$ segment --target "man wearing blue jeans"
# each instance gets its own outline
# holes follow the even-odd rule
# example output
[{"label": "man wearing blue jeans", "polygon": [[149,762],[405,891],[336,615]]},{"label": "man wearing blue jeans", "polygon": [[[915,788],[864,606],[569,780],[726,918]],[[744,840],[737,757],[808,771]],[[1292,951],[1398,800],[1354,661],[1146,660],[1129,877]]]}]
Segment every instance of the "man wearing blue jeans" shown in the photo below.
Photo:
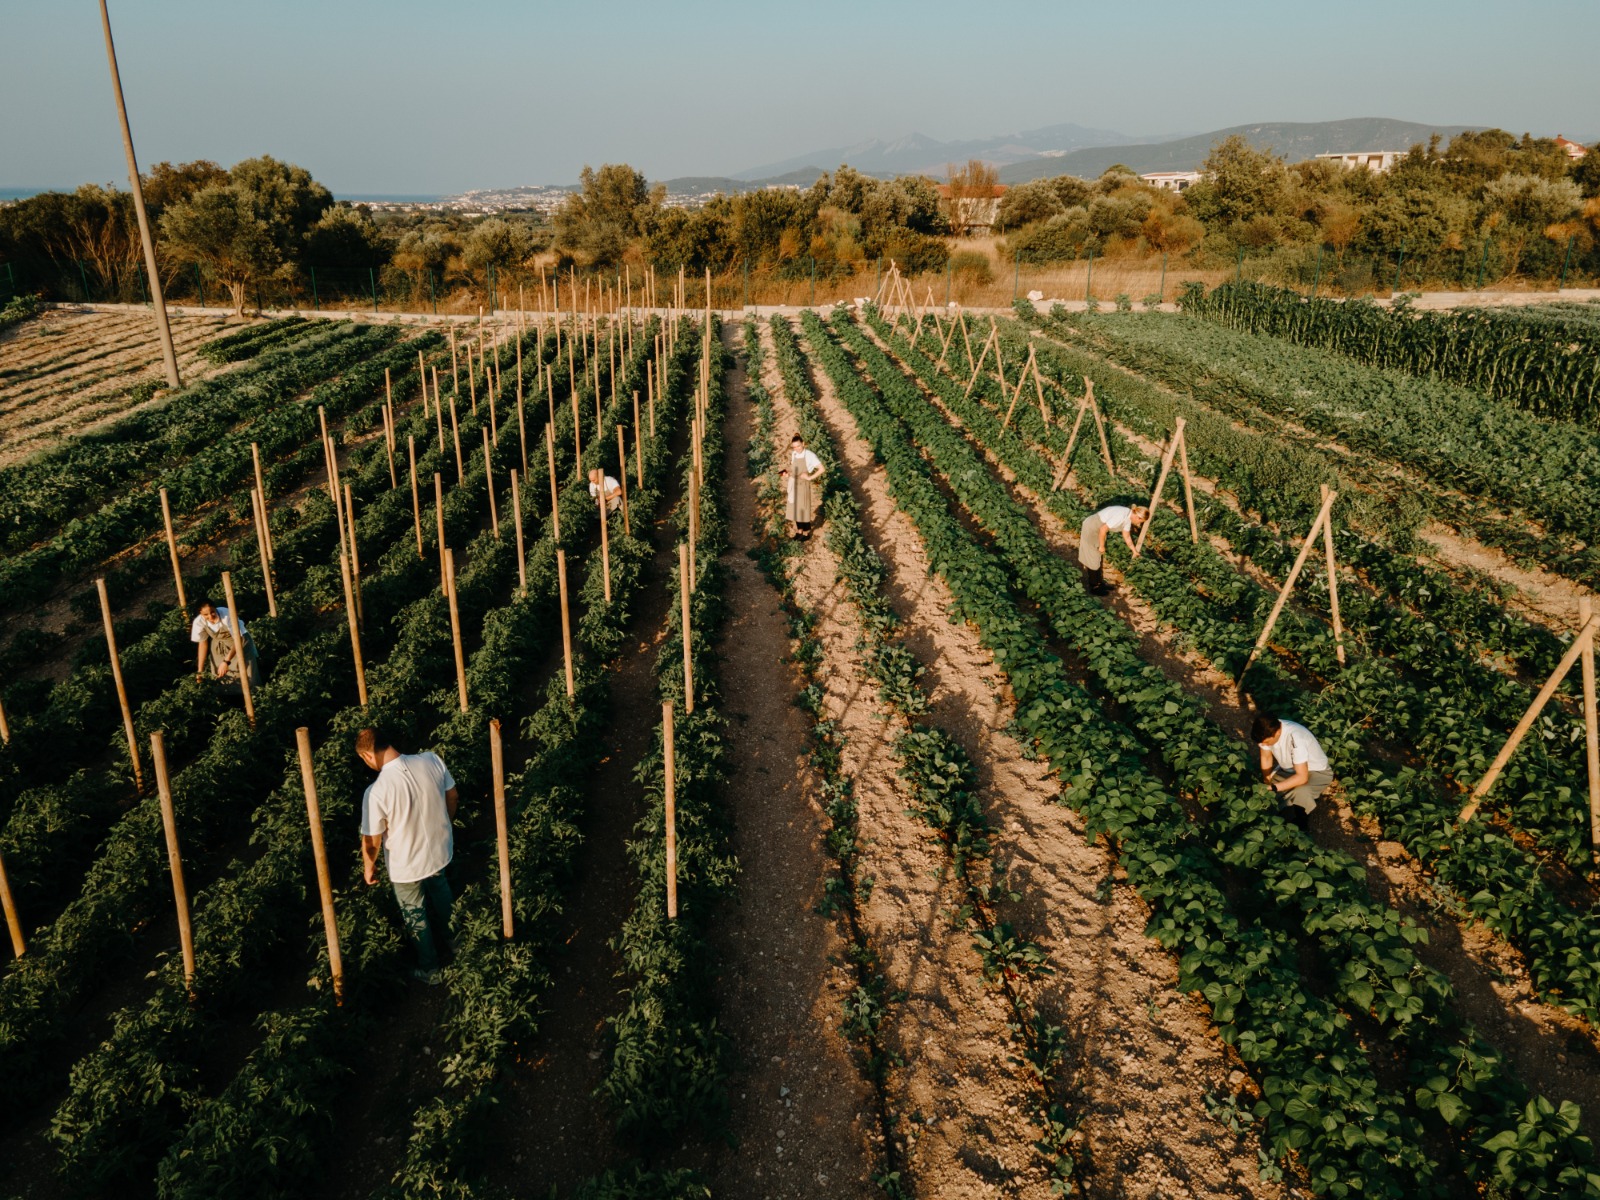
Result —
[{"label": "man wearing blue jeans", "polygon": [[386,851],[386,866],[406,926],[417,946],[419,963],[414,976],[430,984],[439,983],[439,940],[450,946],[450,921],[453,898],[444,873],[453,856],[453,820],[459,800],[455,782],[439,756],[430,752],[414,755],[400,754],[382,729],[364,728],[356,736],[356,753],[379,777],[364,793],[361,814],[361,840],[365,883],[376,884],[378,852]]}]

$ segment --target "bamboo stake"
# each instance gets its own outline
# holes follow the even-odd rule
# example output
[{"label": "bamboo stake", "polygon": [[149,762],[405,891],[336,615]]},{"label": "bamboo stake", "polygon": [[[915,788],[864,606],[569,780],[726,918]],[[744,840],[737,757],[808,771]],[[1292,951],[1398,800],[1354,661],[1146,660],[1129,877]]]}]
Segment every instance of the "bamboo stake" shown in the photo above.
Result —
[{"label": "bamboo stake", "polygon": [[192,992],[195,970],[195,959],[190,910],[185,883],[176,826],[175,814],[165,753],[163,732],[158,730],[151,733],[151,748],[173,888],[186,985]]},{"label": "bamboo stake", "polygon": [[[105,579],[101,576],[96,581],[109,657],[134,772],[136,790],[143,794],[143,782],[142,769],[131,707],[128,699],[120,662]],[[228,572],[223,572],[224,583],[228,582]],[[232,603],[230,591],[229,607],[232,616]],[[248,710],[248,694],[246,704]]]},{"label": "bamboo stake", "polygon": [[309,728],[301,727],[295,729],[311,839],[318,880],[319,892],[328,948],[333,989],[336,999],[342,1004],[343,992],[343,974],[332,888],[319,804],[317,797]]},{"label": "bamboo stake", "polygon": [[360,613],[358,593],[353,586],[350,564],[342,552],[340,556],[341,579],[344,592],[354,667],[360,704],[364,709],[369,701],[364,669],[364,660],[360,640]]},{"label": "bamboo stake", "polygon": [[497,539],[500,535],[496,501],[492,480],[492,459],[490,439],[488,429],[482,430],[484,447],[486,487],[493,534]]},{"label": "bamboo stake", "polygon": [[564,550],[557,548],[557,554],[559,587],[561,610],[566,689],[568,698],[572,699],[575,695],[575,688],[566,562]]},{"label": "bamboo stake", "polygon": [[3,703],[0,703],[0,744],[9,744],[11,735],[8,722],[6,718]]},{"label": "bamboo stake", "polygon": [[3,859],[0,859],[0,908],[3,908],[15,958],[21,958],[25,952],[25,942],[19,915],[4,867]]},{"label": "bamboo stake", "polygon": [[1062,456],[1052,484],[1051,492],[1059,490],[1069,472],[1073,453],[1082,423],[1092,401],[1092,393],[1086,392],[1079,405],[1066,448]]},{"label": "bamboo stake", "polygon": [[518,471],[513,467],[510,472],[511,499],[514,518],[519,575],[519,586],[522,593],[526,595],[526,567],[522,509],[520,498]]},{"label": "bamboo stake", "polygon": [[464,460],[461,447],[456,400],[456,396],[453,392],[451,406],[451,420],[452,436],[454,443],[455,454],[458,466],[458,484],[464,480]]},{"label": "bamboo stake", "polygon": [[1184,436],[1185,418],[1179,417],[1176,421],[1174,433],[1163,455],[1157,482],[1149,506],[1149,515],[1140,531],[1139,537],[1135,545],[1133,557],[1137,558],[1140,554],[1159,507],[1162,493],[1178,448],[1181,444]]},{"label": "bamboo stake", "polygon": [[[1323,523],[1323,534],[1326,557],[1331,616],[1335,638],[1336,658],[1341,667],[1347,663],[1339,598],[1331,515]],[[1322,485],[1322,492],[1325,500],[1329,490],[1328,485]],[[1194,518],[1191,510],[1191,529],[1194,524]]]},{"label": "bamboo stake", "polygon": [[553,426],[547,426],[546,439],[551,495],[552,500],[551,515],[553,541],[560,543],[559,509],[559,497],[555,463]]},{"label": "bamboo stake", "polygon": [[497,416],[495,404],[495,391],[489,387],[486,374],[486,404],[490,417],[490,431],[495,445],[498,446],[498,431]]},{"label": "bamboo stake", "polygon": [[264,585],[269,607],[269,616],[277,617],[274,588],[265,532],[265,518],[259,492],[255,489],[251,489],[252,508],[256,527],[258,546]]},{"label": "bamboo stake", "polygon": [[1529,706],[1483,778],[1474,789],[1469,801],[1458,814],[1458,822],[1464,823],[1471,820],[1481,805],[1482,801],[1499,777],[1510,758],[1557,688],[1587,647],[1592,651],[1595,620],[1591,612],[1544,685]]},{"label": "bamboo stake", "polygon": [[[1600,863],[1600,718],[1597,713],[1594,646],[1592,636],[1581,653],[1581,660],[1586,740],[1586,758],[1591,824],[1591,847],[1596,859]],[[1587,595],[1579,599],[1579,624],[1589,624],[1593,615],[1592,601]]]},{"label": "bamboo stake", "polygon": [[1264,627],[1238,676],[1237,682],[1241,683],[1250,666],[1264,647],[1303,567],[1323,523],[1328,520],[1332,504],[1337,495],[1336,491],[1330,489],[1324,494],[1321,508],[1302,545],[1285,583],[1271,611]]},{"label": "bamboo stake", "polygon": [[386,400],[384,410],[384,430],[392,487],[398,488],[397,472],[394,458],[394,434],[390,419],[392,408],[392,389],[390,368],[385,367],[385,378]]},{"label": "bamboo stake", "polygon": [[[267,504],[267,493],[265,488],[263,472],[261,467],[258,443],[252,442],[252,453],[256,485],[261,497],[264,518],[268,510]],[[275,560],[275,550],[272,542],[270,528],[263,519],[263,526],[266,530],[267,546],[267,553],[269,560]],[[163,499],[166,492],[163,488]]]},{"label": "bamboo stake", "polygon": [[650,436],[653,442],[657,438],[655,392],[655,380],[656,368],[655,363],[647,363],[647,386]]},{"label": "bamboo stake", "polygon": [[442,406],[439,389],[437,367],[432,369],[434,405],[438,437],[439,450],[442,455],[446,449],[446,444],[444,436],[442,414]]},{"label": "bamboo stake", "polygon": [[349,527],[349,542],[350,564],[353,586],[357,619],[364,628],[364,608],[362,600],[361,578],[353,501],[350,485],[344,483],[345,512]]},{"label": "bamboo stake", "polygon": [[995,332],[991,329],[991,334],[985,341],[977,361],[974,365],[971,376],[964,392],[964,397],[969,396],[977,380],[983,364],[986,360],[991,346],[996,336]]},{"label": "bamboo stake", "polygon": [[625,446],[625,433],[622,423],[618,421],[616,429],[619,453],[619,479],[622,495],[622,507],[625,535],[631,536],[631,529],[628,494],[626,479],[627,456]]},{"label": "bamboo stake", "polygon": [[675,823],[675,747],[673,706],[669,701],[662,704],[665,788],[664,800],[667,913],[670,920],[677,917],[677,857]]},{"label": "bamboo stake", "polygon": [[434,472],[435,501],[437,530],[437,545],[441,576],[441,594],[448,596],[448,578],[446,564],[446,542],[442,490],[442,480],[440,472]]},{"label": "bamboo stake", "polygon": [[453,321],[449,327],[449,333],[452,363],[453,392],[459,392],[459,368],[457,350],[456,331]]},{"label": "bamboo stake", "polygon": [[413,496],[414,522],[419,559],[425,558],[423,538],[420,520],[420,496],[417,477],[415,439],[414,435],[408,435],[411,489]]},{"label": "bamboo stake", "polygon": [[681,611],[681,631],[683,647],[684,687],[685,709],[686,713],[694,712],[694,699],[692,647],[691,610],[690,594],[693,588],[691,576],[690,547],[685,543],[680,543],[679,551]]},{"label": "bamboo stake", "polygon": [[423,415],[426,416],[428,412],[428,374],[423,351],[419,348],[417,352],[418,360],[419,379],[421,387],[423,406]]},{"label": "bamboo stake", "polygon": [[522,473],[524,479],[528,477],[528,455],[526,443],[526,432],[524,400],[520,378],[518,388],[517,407],[519,447],[522,463]]},{"label": "bamboo stake", "polygon": [[609,551],[607,499],[605,493],[605,477],[603,466],[600,470],[602,478],[598,486],[597,497],[599,512],[604,592],[604,599],[608,606],[612,600],[609,566]]},{"label": "bamboo stake", "polygon": [[641,489],[643,486],[643,454],[639,423],[636,419],[634,426],[636,469],[637,484]]},{"label": "bamboo stake", "polygon": [[187,605],[181,572],[180,561],[174,534],[167,488],[160,488],[160,496],[166,536],[172,566],[174,573],[176,593],[179,607],[187,613]]},{"label": "bamboo stake", "polygon": [[1019,377],[1002,425],[1002,431],[1007,430],[1016,406],[1020,399],[1030,368],[1037,372],[1034,346],[1029,345],[1029,357]]},{"label": "bamboo stake", "polygon": [[513,936],[513,911],[512,894],[501,724],[500,719],[491,719],[490,724],[490,736],[495,810],[499,863],[499,880],[502,914],[503,937],[509,941]]},{"label": "bamboo stake", "polygon": [[465,713],[468,709],[468,697],[463,644],[461,634],[453,550],[447,549],[445,553],[446,565],[447,589],[458,684],[460,710]]},{"label": "bamboo stake", "polygon": [[[237,656],[237,666],[245,710],[248,723],[254,728],[255,718],[248,660],[233,591],[230,572],[224,570],[221,574]],[[119,694],[121,691],[120,667],[117,671]],[[128,730],[132,733],[131,715],[127,720]],[[107,610],[108,632],[109,628],[109,610]],[[102,599],[104,599],[102,580]]]}]

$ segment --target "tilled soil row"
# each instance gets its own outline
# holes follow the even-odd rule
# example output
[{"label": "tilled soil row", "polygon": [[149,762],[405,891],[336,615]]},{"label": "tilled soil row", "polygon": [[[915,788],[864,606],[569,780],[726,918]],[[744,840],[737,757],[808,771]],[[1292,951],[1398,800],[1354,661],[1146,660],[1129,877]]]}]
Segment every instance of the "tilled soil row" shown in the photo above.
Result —
[{"label": "tilled soil row", "polygon": [[[885,480],[825,376],[816,379],[821,409],[846,462],[870,542],[891,568],[890,596],[906,627],[904,642],[926,666],[934,720],[967,748],[979,770],[980,789],[995,828],[994,853],[1024,897],[1014,919],[1021,932],[1042,944],[1056,973],[1037,998],[1038,1009],[1070,1030],[1083,1144],[1079,1168],[1088,1195],[1276,1196],[1282,1187],[1261,1179],[1256,1143],[1208,1115],[1209,1108],[1230,1106],[1244,1082],[1199,1002],[1175,992],[1176,964],[1143,934],[1149,914],[1103,847],[1088,843],[1079,816],[1061,806],[1046,764],[1029,760],[1008,731],[1015,712],[1001,675],[971,629],[949,623],[949,591],[932,573],[919,536],[888,495]],[[936,1118],[908,1150],[909,1171],[920,1195],[1048,1195],[1043,1179],[1029,1176],[1031,1133],[1015,1106],[1022,1086],[1005,1064],[1011,1049],[1004,1005],[980,982],[967,938],[950,933],[950,892],[932,874],[941,863],[892,792],[869,805],[865,778],[857,776],[862,825],[877,879],[869,911],[891,980],[909,996],[892,1010],[892,1025],[907,1066],[894,1077],[902,1108]],[[856,635],[844,627],[828,638],[830,575],[807,569],[830,654],[847,662]],[[829,703],[871,693],[870,685],[831,671]]]}]

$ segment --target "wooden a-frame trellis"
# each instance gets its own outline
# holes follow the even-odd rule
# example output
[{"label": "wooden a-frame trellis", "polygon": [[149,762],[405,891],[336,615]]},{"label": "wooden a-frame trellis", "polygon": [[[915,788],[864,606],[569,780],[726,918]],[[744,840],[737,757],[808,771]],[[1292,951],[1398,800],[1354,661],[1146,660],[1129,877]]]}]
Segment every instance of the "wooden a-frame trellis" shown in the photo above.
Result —
[{"label": "wooden a-frame trellis", "polygon": [[1336,563],[1331,524],[1331,510],[1339,492],[1322,484],[1320,509],[1303,543],[1263,628],[1236,679],[1236,685],[1241,684],[1248,670],[1264,648],[1319,534],[1323,537],[1328,578],[1329,597],[1337,660],[1342,667],[1346,662],[1343,627],[1338,596]]},{"label": "wooden a-frame trellis", "polygon": [[1098,436],[1101,455],[1109,474],[1115,477],[1116,471],[1109,446],[1102,409],[1094,396],[1094,380],[1084,377],[1085,392],[1079,403],[1067,446],[1062,456],[1052,484],[1052,492],[1060,489],[1070,471],[1072,457],[1086,415],[1092,415]]},{"label": "wooden a-frame trellis", "polygon": [[1596,861],[1600,865],[1600,723],[1597,719],[1594,640],[1596,622],[1591,599],[1586,596],[1579,599],[1579,629],[1571,644],[1525,712],[1458,815],[1458,823],[1466,823],[1474,817],[1491,788],[1503,772],[1511,757],[1575,663],[1581,664],[1590,818],[1591,842]]}]

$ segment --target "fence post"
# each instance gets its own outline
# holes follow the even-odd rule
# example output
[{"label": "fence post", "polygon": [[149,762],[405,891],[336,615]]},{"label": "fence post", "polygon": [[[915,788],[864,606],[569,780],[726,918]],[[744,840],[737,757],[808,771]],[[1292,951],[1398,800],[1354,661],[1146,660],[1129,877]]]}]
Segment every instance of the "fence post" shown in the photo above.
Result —
[{"label": "fence post", "polygon": [[203,286],[203,277],[198,263],[194,263],[194,267],[197,283],[197,290],[199,298],[199,303],[202,308],[206,307]]},{"label": "fence post", "polygon": [[1020,263],[1020,251],[1014,251],[1014,278],[1013,301],[1015,301],[1019,293]]},{"label": "fence post", "polygon": [[1089,255],[1086,276],[1086,292],[1085,296],[1086,306],[1092,302],[1092,272],[1094,257],[1094,252],[1091,248]]},{"label": "fence post", "polygon": [[314,311],[320,311],[320,299],[316,277],[315,267],[309,268],[310,277],[313,293]]},{"label": "fence post", "polygon": [[1158,305],[1164,302],[1164,282],[1167,266],[1168,255],[1163,252],[1160,279],[1158,287]]},{"label": "fence post", "polygon": [[369,266],[369,285],[373,308],[373,312],[376,313],[378,309],[375,280],[375,269]]},{"label": "fence post", "polygon": [[81,285],[83,290],[85,303],[91,302],[91,298],[82,260],[76,260],[79,269]]},{"label": "fence post", "polygon": [[815,267],[815,259],[813,255],[809,258],[810,266],[810,306],[815,307],[815,280],[816,276]]},{"label": "fence post", "polygon": [[1566,250],[1557,290],[1558,292],[1564,289],[1565,281],[1567,275],[1575,240],[1575,235],[1569,237],[1569,241]]},{"label": "fence post", "polygon": [[1397,256],[1397,262],[1394,285],[1391,289],[1392,293],[1398,293],[1401,286],[1402,270],[1406,247],[1406,242],[1403,240]]},{"label": "fence post", "polygon": [[1314,275],[1313,287],[1311,293],[1311,299],[1315,300],[1320,281],[1320,270],[1323,254],[1323,246],[1319,244]]}]

